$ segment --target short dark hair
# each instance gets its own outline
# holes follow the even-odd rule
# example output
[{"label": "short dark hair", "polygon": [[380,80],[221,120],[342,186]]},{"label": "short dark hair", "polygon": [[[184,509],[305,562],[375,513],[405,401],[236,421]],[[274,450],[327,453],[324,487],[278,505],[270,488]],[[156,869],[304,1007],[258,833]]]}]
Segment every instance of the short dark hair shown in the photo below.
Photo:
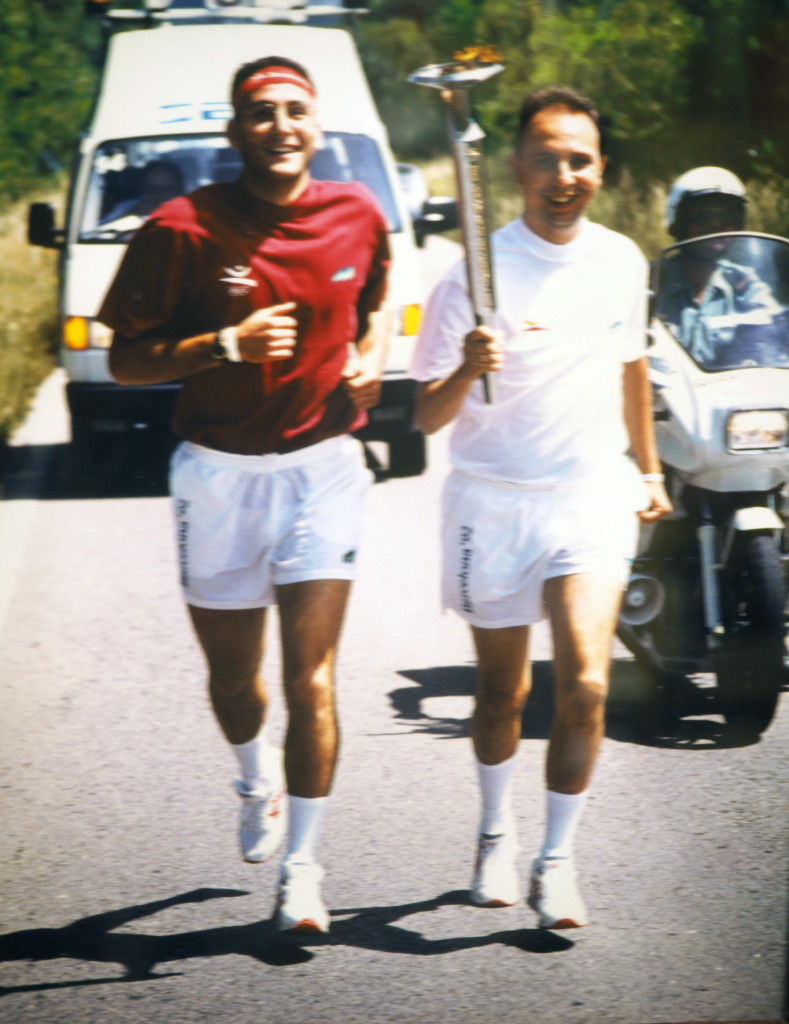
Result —
[{"label": "short dark hair", "polygon": [[548,86],[532,92],[525,100],[520,111],[515,143],[516,152],[519,150],[535,115],[544,109],[555,106],[565,107],[574,113],[586,114],[598,129],[601,153],[604,153],[604,123],[595,103],[590,99],[565,86]]},{"label": "short dark hair", "polygon": [[305,78],[315,92],[314,83],[305,68],[297,62],[289,58],[278,56],[268,56],[246,63],[238,68],[233,78],[230,94],[231,102],[235,106],[238,91],[242,83],[252,75],[259,71],[272,66],[289,68]]}]

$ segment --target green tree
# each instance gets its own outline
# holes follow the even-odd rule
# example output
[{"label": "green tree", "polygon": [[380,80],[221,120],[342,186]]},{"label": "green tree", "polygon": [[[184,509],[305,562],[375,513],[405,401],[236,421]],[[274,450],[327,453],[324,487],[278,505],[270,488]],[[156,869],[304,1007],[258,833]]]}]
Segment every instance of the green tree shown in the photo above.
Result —
[{"label": "green tree", "polygon": [[381,115],[388,128],[394,150],[404,156],[429,156],[441,151],[445,143],[443,137],[443,114],[439,97],[431,91],[408,83],[408,76],[419,67],[435,62],[437,58],[429,41],[414,20],[394,19],[384,22],[360,22],[354,30],[363,66]]},{"label": "green tree", "polygon": [[683,6],[698,19],[700,29],[688,56],[689,96],[683,126],[694,133],[697,147],[708,155],[706,162],[724,164],[744,176],[784,174],[789,160],[789,1],[779,0],[683,0]]},{"label": "green tree", "polygon": [[96,58],[99,46],[98,28],[84,23],[81,4],[75,0],[0,0],[0,202],[23,194],[34,182],[70,160],[81,127],[89,109],[96,79]]},{"label": "green tree", "polygon": [[590,3],[575,4],[564,13],[534,6],[530,12],[531,25],[524,42],[513,33],[507,43],[507,28],[515,5],[524,20],[524,5],[500,0],[487,5],[483,22],[489,34],[499,38],[507,73],[496,80],[497,94],[482,110],[497,138],[512,137],[519,105],[528,90],[550,84],[565,84],[593,98],[610,122],[610,138],[614,156],[628,165],[638,179],[664,174],[672,161],[668,149],[672,127],[686,95],[686,55],[694,39],[695,21],[673,0],[624,0],[604,7]]}]

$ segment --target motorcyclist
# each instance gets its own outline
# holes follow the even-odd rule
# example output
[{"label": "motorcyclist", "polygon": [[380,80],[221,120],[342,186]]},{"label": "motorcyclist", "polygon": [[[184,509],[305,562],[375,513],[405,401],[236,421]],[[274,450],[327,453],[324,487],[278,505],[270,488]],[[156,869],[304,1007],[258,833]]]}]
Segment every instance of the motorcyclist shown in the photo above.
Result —
[{"label": "motorcyclist", "polygon": [[[751,313],[751,318],[763,316],[767,323],[782,310],[769,289],[752,268],[736,264],[725,258],[732,242],[730,238],[716,237],[680,249],[675,258],[663,262],[656,311],[662,320],[671,325],[680,342],[700,365],[711,369],[722,359],[731,359],[732,352],[725,352],[733,341],[743,313]],[[743,182],[733,173],[723,168],[704,166],[687,171],[676,180],[670,189],[666,210],[666,228],[678,242],[721,232],[742,231],[745,225],[747,194]]]}]

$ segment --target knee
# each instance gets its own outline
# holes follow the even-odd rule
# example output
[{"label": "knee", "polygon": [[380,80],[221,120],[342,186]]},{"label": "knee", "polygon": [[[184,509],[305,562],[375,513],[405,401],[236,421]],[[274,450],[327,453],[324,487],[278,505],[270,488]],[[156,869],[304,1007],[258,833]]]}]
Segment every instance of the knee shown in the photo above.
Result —
[{"label": "knee", "polygon": [[478,687],[475,712],[477,716],[490,720],[507,720],[518,717],[522,714],[528,695],[528,687],[525,682],[521,681],[511,685],[497,683],[480,679]]},{"label": "knee", "polygon": [[250,698],[257,690],[259,681],[257,672],[224,668],[220,670],[211,670],[209,678],[209,688],[213,698],[226,701]]},{"label": "knee", "polygon": [[334,705],[334,687],[331,672],[322,666],[314,670],[304,669],[294,674],[285,684],[288,708],[291,717],[320,717],[333,715]]},{"label": "knee", "polygon": [[591,675],[577,679],[570,685],[557,689],[555,701],[555,713],[566,725],[578,729],[595,729],[604,721],[607,690],[607,681]]}]

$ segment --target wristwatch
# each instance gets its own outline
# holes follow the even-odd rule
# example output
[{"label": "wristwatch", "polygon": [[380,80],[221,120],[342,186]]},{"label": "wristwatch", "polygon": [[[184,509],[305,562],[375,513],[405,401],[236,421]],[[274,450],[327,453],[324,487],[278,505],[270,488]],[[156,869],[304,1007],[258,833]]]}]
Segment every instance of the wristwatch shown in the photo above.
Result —
[{"label": "wristwatch", "polygon": [[229,358],[221,339],[221,332],[217,332],[214,337],[211,349],[211,354],[213,358],[221,362],[228,362]]},{"label": "wristwatch", "polygon": [[223,362],[238,362],[242,361],[239,351],[236,328],[232,327],[227,327],[222,329],[215,335],[211,351],[213,358]]}]

